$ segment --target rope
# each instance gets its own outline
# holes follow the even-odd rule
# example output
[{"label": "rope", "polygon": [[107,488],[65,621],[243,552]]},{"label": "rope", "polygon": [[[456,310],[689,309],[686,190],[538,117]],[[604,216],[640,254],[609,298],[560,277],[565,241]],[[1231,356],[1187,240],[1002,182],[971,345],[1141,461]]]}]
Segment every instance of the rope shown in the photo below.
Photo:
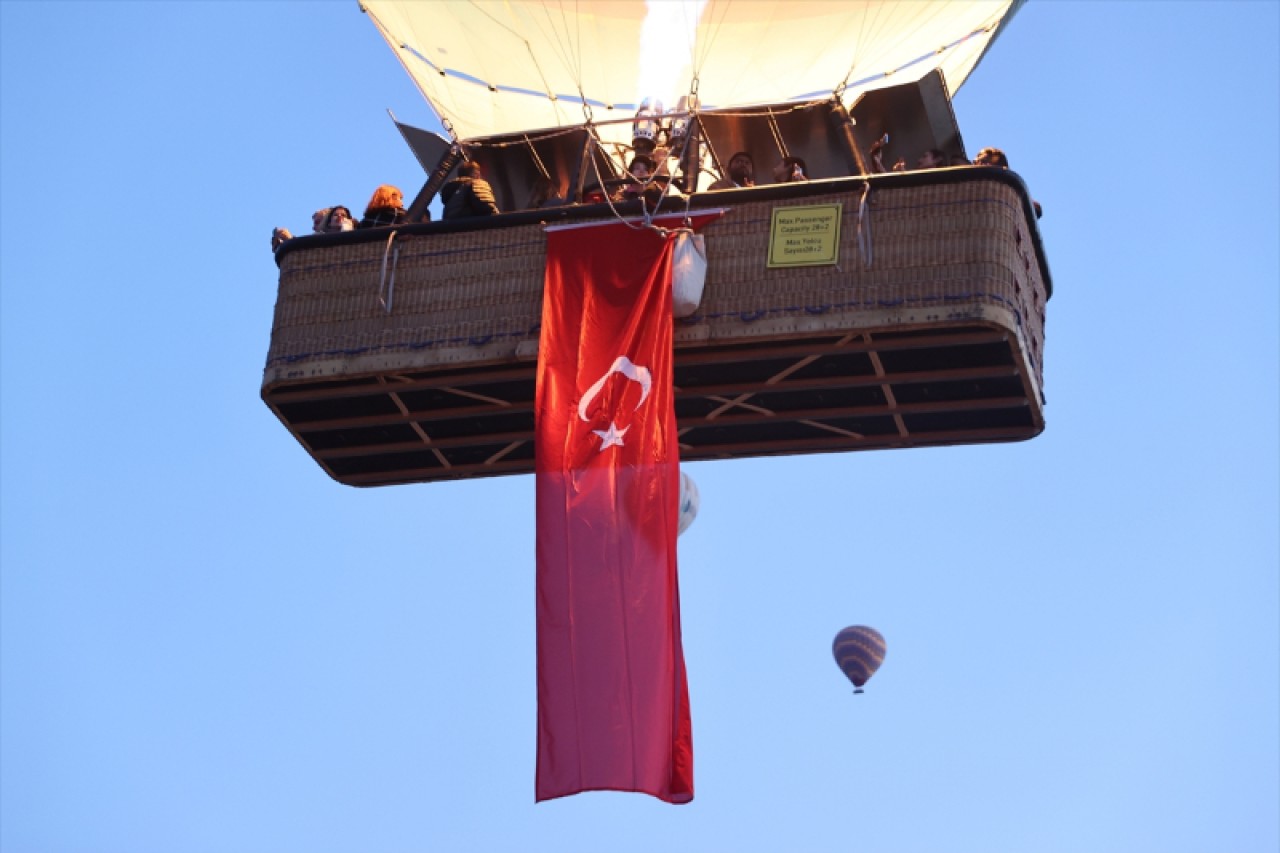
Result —
[{"label": "rope", "polygon": [[[384,252],[381,268],[378,301],[387,314],[391,314],[394,291],[395,270],[398,262],[399,246],[395,247],[394,255],[391,255],[392,245],[398,232],[393,230],[389,235]],[[387,274],[389,254],[391,257],[391,271],[389,280]]]},{"label": "rope", "polygon": [[[695,42],[691,49],[692,59],[692,72],[695,79],[699,77],[702,68],[710,56],[713,47],[717,39],[728,12],[731,3],[727,2],[718,7],[716,0],[708,0],[711,8],[705,10],[703,16],[708,23],[705,29],[701,27],[696,28],[694,32]],[[717,9],[721,10],[718,20],[716,16]],[[707,37],[702,38],[704,31]]]},{"label": "rope", "polygon": [[550,180],[551,176],[535,147],[527,134],[524,134],[524,140],[533,156],[537,167],[543,178]]},{"label": "rope", "polygon": [[[852,55],[850,64],[843,79],[833,90],[832,95],[836,100],[843,102],[843,96],[849,85],[850,79],[858,65],[865,37],[872,33],[878,34],[878,20],[869,23],[866,8],[859,23],[858,33],[852,41]],[[881,11],[878,7],[873,17],[878,18]]]},{"label": "rope", "polygon": [[[595,156],[588,157],[597,182],[614,218],[633,230],[640,230],[647,227],[652,227],[652,216],[647,209],[646,204],[641,194],[642,212],[645,220],[643,225],[637,225],[633,224],[619,213],[610,194],[605,191],[605,180],[600,173],[599,164]],[[597,146],[603,150],[603,146],[598,138],[592,135]],[[605,156],[609,156],[606,151]]]},{"label": "rope", "polygon": [[869,215],[868,199],[872,184],[866,180],[858,207],[856,237],[856,242],[864,269],[869,269],[873,263],[872,250],[871,224]]},{"label": "rope", "polygon": [[521,139],[504,142],[471,139],[466,142],[468,148],[490,148],[497,149],[515,146],[521,146],[579,132],[585,128],[576,124],[535,136],[523,134]]},{"label": "rope", "polygon": [[[673,233],[686,232],[693,233],[689,225],[691,223],[690,208],[692,192],[685,194],[685,227],[670,229],[654,224],[653,219],[659,212],[664,201],[668,198],[673,178],[668,174],[668,180],[663,184],[660,196],[651,210],[643,193],[638,196],[641,206],[643,223],[633,223],[618,211],[610,193],[605,193],[605,200],[614,218],[632,230],[650,230],[664,238]],[[593,156],[589,158],[598,186],[605,191],[605,181],[600,172],[597,158]],[[685,136],[684,144],[676,158],[681,158],[686,150],[692,134]],[[598,147],[603,151],[603,143],[593,134],[592,138]],[[643,183],[646,187],[652,183],[656,176],[652,176]]]},{"label": "rope", "polygon": [[[780,114],[784,112],[794,112],[830,103],[830,96],[824,93],[816,97],[808,97],[803,101],[788,106],[784,109],[779,109],[778,104],[767,109],[774,115]],[[758,117],[762,112],[760,108],[745,107],[740,110],[710,107],[709,109],[716,117]]]},{"label": "rope", "polygon": [[783,158],[789,156],[789,151],[785,142],[781,134],[772,108],[767,108],[768,123],[775,142]]},{"label": "rope", "polygon": [[[888,14],[876,4],[869,4],[874,11],[864,13],[857,27],[849,64],[843,79],[830,91],[798,93],[782,100],[836,99],[842,102],[847,92],[894,75],[920,62],[947,53],[975,36],[997,31],[1001,23],[1000,13],[995,13],[991,21],[956,39],[891,69],[874,73],[857,80],[850,79],[860,71],[859,62],[865,45],[875,43],[881,34],[883,14]],[[561,102],[574,100],[575,95],[551,92],[542,62],[533,53],[530,41],[478,5],[477,10],[522,42],[536,71],[541,90],[481,79],[463,71],[439,64],[407,42],[396,40],[400,49],[440,76],[483,87],[490,91],[547,99],[552,104],[557,116],[561,116]],[[567,0],[559,0],[560,24],[553,20],[548,6],[543,8],[545,23],[554,43],[552,47],[571,74],[588,123],[592,121],[591,108],[593,104],[607,109],[634,110],[638,104],[592,102],[584,92],[580,32],[569,33],[566,17]],[[695,81],[710,57],[734,0],[707,0],[707,8],[702,18],[707,24],[693,30],[693,43],[690,47],[692,75]],[[447,122],[445,105],[428,96],[430,104],[443,123]],[[388,35],[390,31],[369,11],[380,31]],[[450,126],[445,124],[451,135],[457,138]],[[407,70],[410,63],[402,57]]]}]

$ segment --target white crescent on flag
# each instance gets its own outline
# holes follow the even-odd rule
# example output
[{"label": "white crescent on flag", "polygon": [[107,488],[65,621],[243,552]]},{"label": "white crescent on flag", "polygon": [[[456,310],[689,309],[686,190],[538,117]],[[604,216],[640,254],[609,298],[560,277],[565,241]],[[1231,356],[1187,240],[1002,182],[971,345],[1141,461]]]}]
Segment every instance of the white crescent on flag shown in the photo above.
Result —
[{"label": "white crescent on flag", "polygon": [[629,379],[641,384],[641,398],[635,407],[636,411],[644,402],[650,392],[652,381],[651,374],[648,368],[633,364],[627,356],[618,356],[604,375],[591,386],[581,400],[578,409],[578,414],[581,420],[585,422],[589,420],[587,413],[590,405],[602,390],[609,377],[616,373],[620,373]]},{"label": "white crescent on flag", "polygon": [[[634,410],[638,410],[645,401],[650,392],[652,381],[651,373],[648,368],[636,365],[626,356],[618,356],[603,376],[590,387],[580,402],[578,409],[579,418],[585,422],[589,421],[587,412],[591,404],[600,393],[611,375],[618,373],[641,385],[641,396]],[[594,434],[601,438],[603,444],[597,449],[601,452],[612,446],[624,446],[623,436],[630,429],[630,425],[619,430],[615,421],[611,419],[608,430],[591,430]]]}]

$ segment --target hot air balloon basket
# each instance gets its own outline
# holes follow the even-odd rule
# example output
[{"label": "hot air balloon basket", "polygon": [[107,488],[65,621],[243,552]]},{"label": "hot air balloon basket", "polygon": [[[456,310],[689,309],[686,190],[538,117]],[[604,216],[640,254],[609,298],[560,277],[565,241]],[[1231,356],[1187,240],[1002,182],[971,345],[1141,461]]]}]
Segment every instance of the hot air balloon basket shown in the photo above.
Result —
[{"label": "hot air balloon basket", "polygon": [[[842,179],[693,196],[692,207],[728,207],[726,215],[706,226],[706,276],[701,299],[690,316],[675,320],[677,411],[685,460],[1026,439],[1043,430],[1042,361],[1049,277],[1026,190],[1016,176],[985,169],[955,169],[927,178],[911,174]],[[533,383],[541,321],[546,220],[609,219],[607,206],[590,206],[500,215],[479,223],[444,222],[294,239],[278,252],[279,288],[262,389],[263,399],[327,472],[342,483],[369,485],[527,472],[532,469]],[[776,211],[807,207],[836,209],[833,258],[813,265],[769,266],[771,248],[777,248]]]}]

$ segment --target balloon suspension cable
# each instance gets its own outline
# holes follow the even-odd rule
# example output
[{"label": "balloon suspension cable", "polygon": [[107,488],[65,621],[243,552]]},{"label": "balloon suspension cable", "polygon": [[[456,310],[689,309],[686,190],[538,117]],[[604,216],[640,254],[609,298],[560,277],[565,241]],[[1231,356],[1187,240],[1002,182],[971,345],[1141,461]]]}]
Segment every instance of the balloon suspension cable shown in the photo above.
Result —
[{"label": "balloon suspension cable", "polygon": [[[683,169],[690,144],[693,144],[696,133],[699,126],[697,122],[697,104],[696,100],[697,78],[695,77],[688,102],[689,110],[686,119],[686,129],[679,152],[673,155]],[[690,187],[686,186],[684,194],[684,228],[691,230],[692,225],[691,210],[691,198],[697,187]],[[668,181],[663,187],[662,195],[659,200],[659,205],[666,197],[674,180],[668,171]],[[685,176],[686,183],[689,176],[686,171]]]},{"label": "balloon suspension cable", "polygon": [[[669,151],[667,159],[667,179],[662,185],[660,195],[654,206],[653,215],[656,215],[663,202],[668,198],[674,179],[670,172],[669,162],[672,156],[683,169],[689,146],[694,141],[698,112],[698,92],[700,81],[696,68],[691,79],[688,95],[685,99],[686,111],[684,116],[685,130],[681,140],[681,145],[678,151]],[[684,194],[684,226],[680,230],[692,233],[691,196],[697,187],[686,187]],[[652,228],[651,217],[646,208],[647,203],[642,193],[641,197],[642,209],[646,210],[646,221]],[[652,175],[645,183],[650,185],[657,176]],[[660,229],[665,232],[673,229]]]},{"label": "balloon suspension cable", "polygon": [[789,151],[778,126],[775,115],[772,108],[767,108],[768,124],[776,145],[780,151],[781,157],[785,158],[789,156]]},{"label": "balloon suspension cable", "polygon": [[551,181],[551,176],[546,166],[529,137],[528,134],[524,134],[523,139],[529,150],[542,177]]},{"label": "balloon suspension cable", "polygon": [[[683,227],[678,229],[667,229],[652,224],[652,216],[656,216],[663,203],[669,196],[674,180],[669,168],[670,159],[673,155],[677,161],[682,164],[689,145],[693,137],[692,128],[692,118],[696,115],[696,101],[692,100],[688,102],[695,105],[688,113],[689,131],[685,132],[679,152],[673,151],[668,152],[666,181],[662,183],[660,193],[651,214],[647,209],[647,201],[642,193],[640,199],[644,211],[647,226],[656,230],[663,235],[680,232],[692,233],[691,202],[692,189],[684,193],[684,210]],[[654,174],[645,182],[646,186],[654,182],[658,175]],[[696,96],[696,83],[691,94]]]},{"label": "balloon suspension cable", "polygon": [[684,218],[683,220],[684,228],[692,230],[691,203],[692,191],[684,193]]},{"label": "balloon suspension cable", "polygon": [[[842,80],[833,90],[833,97],[842,104],[844,96],[860,59],[860,45],[864,44],[867,37],[876,31],[878,21],[868,21],[868,14],[864,12],[853,42],[854,47],[850,64]],[[879,14],[872,14],[871,18],[878,18]]]},{"label": "balloon suspension cable", "polygon": [[[616,219],[633,230],[640,230],[652,225],[650,216],[646,210],[644,215],[645,221],[643,225],[637,225],[632,223],[619,212],[616,207],[610,193],[604,191],[606,186],[604,177],[600,174],[599,163],[595,156],[588,157],[595,176],[597,186],[599,186],[609,207],[611,212]],[[592,134],[598,148],[603,152],[603,146],[598,137]],[[608,152],[603,153],[608,157]]]},{"label": "balloon suspension cable", "polygon": [[441,116],[441,124],[444,130],[448,133],[450,138],[455,143],[461,142],[460,141],[452,122],[447,116]]},{"label": "balloon suspension cable", "polygon": [[[697,190],[698,174],[701,170],[702,152],[700,142],[697,138],[701,136],[701,124],[699,114],[700,103],[698,97],[700,78],[698,70],[695,66],[690,82],[690,89],[686,100],[687,112],[683,145],[677,159],[684,173],[685,187],[685,227],[691,227],[692,223],[690,213],[691,197]],[[692,143],[694,147],[695,161],[691,170],[686,160],[688,149]],[[689,185],[692,170],[693,187]]]},{"label": "balloon suspension cable", "polygon": [[489,140],[478,141],[472,140],[469,145],[491,149],[500,149],[518,146],[524,146],[531,143],[543,141],[575,133],[582,129],[578,126],[569,126],[544,132],[537,135],[521,134],[519,139],[515,139],[504,142],[497,142]]},{"label": "balloon suspension cable", "polygon": [[[817,98],[793,103],[783,107],[775,106],[770,108],[775,116],[802,111],[820,105],[830,103],[830,97],[824,96]],[[761,114],[761,107],[743,107],[735,109],[716,107],[713,113],[718,117],[735,117],[758,118]]]},{"label": "balloon suspension cable", "polygon": [[[614,218],[631,230],[648,230],[653,232],[664,239],[670,235],[676,233],[685,232],[692,233],[691,222],[686,204],[686,226],[678,228],[668,228],[657,225],[652,220],[657,213],[668,188],[664,187],[663,196],[659,198],[652,211],[648,207],[647,203],[642,194],[638,197],[641,203],[643,222],[636,224],[619,212],[611,195],[605,192],[605,200]],[[590,160],[597,184],[603,190],[605,186],[605,181],[599,170],[599,164],[596,157],[592,156]],[[593,136],[598,147],[603,148],[598,138]]]}]

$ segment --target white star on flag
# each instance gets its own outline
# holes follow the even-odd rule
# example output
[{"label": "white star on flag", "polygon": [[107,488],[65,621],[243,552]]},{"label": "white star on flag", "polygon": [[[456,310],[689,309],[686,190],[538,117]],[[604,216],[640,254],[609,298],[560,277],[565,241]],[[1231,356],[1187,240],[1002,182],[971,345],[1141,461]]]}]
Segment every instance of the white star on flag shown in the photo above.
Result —
[{"label": "white star on flag", "polygon": [[598,451],[601,452],[613,445],[624,446],[623,437],[630,428],[630,426],[626,427],[619,431],[615,422],[611,421],[608,430],[593,430],[591,431],[602,439],[602,444]]}]

